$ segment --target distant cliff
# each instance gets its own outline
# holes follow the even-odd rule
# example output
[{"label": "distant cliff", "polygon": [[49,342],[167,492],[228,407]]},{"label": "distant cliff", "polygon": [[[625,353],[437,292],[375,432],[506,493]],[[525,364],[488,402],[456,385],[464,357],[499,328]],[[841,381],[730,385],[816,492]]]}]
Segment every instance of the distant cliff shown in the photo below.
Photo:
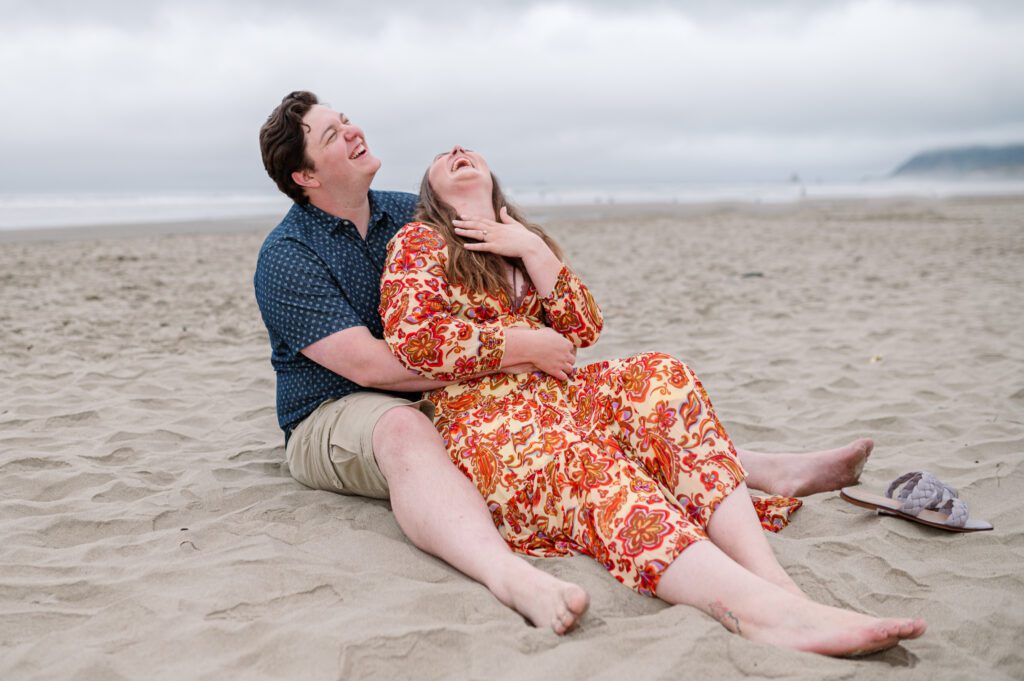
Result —
[{"label": "distant cliff", "polygon": [[978,177],[1024,177],[1024,144],[993,147],[979,146],[927,151],[916,155],[905,162],[892,173],[893,177],[908,176]]}]

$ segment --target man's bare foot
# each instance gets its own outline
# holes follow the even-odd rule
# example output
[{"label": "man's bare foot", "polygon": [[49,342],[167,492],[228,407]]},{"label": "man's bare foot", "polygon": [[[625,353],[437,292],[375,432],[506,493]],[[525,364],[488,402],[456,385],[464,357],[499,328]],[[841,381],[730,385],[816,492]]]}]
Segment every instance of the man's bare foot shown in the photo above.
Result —
[{"label": "man's bare foot", "polygon": [[589,595],[581,586],[560,580],[522,560],[517,560],[518,565],[514,566],[500,585],[493,589],[496,596],[506,605],[514,609],[537,627],[550,627],[557,635],[563,635],[572,630],[589,606]]},{"label": "man's bare foot", "polygon": [[748,639],[781,647],[839,657],[856,656],[878,652],[893,647],[901,641],[917,638],[925,632],[927,625],[923,619],[895,618],[877,618],[808,601],[799,598],[766,621],[749,621],[745,623],[739,618],[717,618],[731,631],[736,631]]},{"label": "man's bare foot", "polygon": [[757,467],[759,475],[752,474],[747,484],[767,492],[784,496],[799,497],[834,490],[857,483],[866,461],[872,452],[875,443],[869,438],[863,438],[837,449],[806,453],[766,454],[739,450],[742,464],[750,471],[752,464]]}]

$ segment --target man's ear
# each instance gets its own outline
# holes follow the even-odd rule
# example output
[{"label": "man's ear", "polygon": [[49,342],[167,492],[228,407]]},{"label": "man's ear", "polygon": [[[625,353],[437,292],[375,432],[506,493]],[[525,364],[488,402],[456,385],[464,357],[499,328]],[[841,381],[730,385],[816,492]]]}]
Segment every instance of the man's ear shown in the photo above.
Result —
[{"label": "man's ear", "polygon": [[319,188],[320,184],[319,180],[315,178],[310,170],[306,169],[307,170],[296,171],[291,174],[293,181],[298,185],[307,188]]}]

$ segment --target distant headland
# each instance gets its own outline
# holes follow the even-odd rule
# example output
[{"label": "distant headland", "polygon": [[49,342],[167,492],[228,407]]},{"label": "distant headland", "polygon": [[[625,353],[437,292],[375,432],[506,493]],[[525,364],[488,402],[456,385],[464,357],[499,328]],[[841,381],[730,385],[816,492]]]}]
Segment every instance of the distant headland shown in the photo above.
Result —
[{"label": "distant headland", "polygon": [[893,177],[923,176],[957,178],[995,178],[1010,177],[1017,178],[1024,177],[1024,144],[999,146],[977,146],[932,150],[920,153],[912,157],[901,165],[892,173]]}]

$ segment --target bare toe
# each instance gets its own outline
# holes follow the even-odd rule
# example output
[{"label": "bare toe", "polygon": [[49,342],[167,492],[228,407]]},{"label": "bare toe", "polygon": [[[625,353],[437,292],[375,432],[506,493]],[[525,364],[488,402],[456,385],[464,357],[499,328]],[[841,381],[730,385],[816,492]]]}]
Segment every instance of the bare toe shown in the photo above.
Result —
[{"label": "bare toe", "polygon": [[869,457],[873,451],[874,443],[871,438],[864,438],[851,443],[850,448],[856,453],[853,460],[852,477],[852,482],[857,482]]},{"label": "bare toe", "polygon": [[577,585],[570,583],[564,593],[564,601],[569,611],[577,618],[583,615],[589,607],[589,596],[585,590]]},{"label": "bare toe", "polygon": [[563,626],[563,630],[557,633],[566,633],[574,628],[589,606],[589,597],[585,590],[578,586],[573,584],[568,584],[562,591],[562,603],[563,607],[560,614],[560,621]]},{"label": "bare toe", "polygon": [[901,639],[914,639],[920,637],[926,631],[927,627],[925,620],[919,618],[915,619],[907,620],[906,626],[901,629]]}]

